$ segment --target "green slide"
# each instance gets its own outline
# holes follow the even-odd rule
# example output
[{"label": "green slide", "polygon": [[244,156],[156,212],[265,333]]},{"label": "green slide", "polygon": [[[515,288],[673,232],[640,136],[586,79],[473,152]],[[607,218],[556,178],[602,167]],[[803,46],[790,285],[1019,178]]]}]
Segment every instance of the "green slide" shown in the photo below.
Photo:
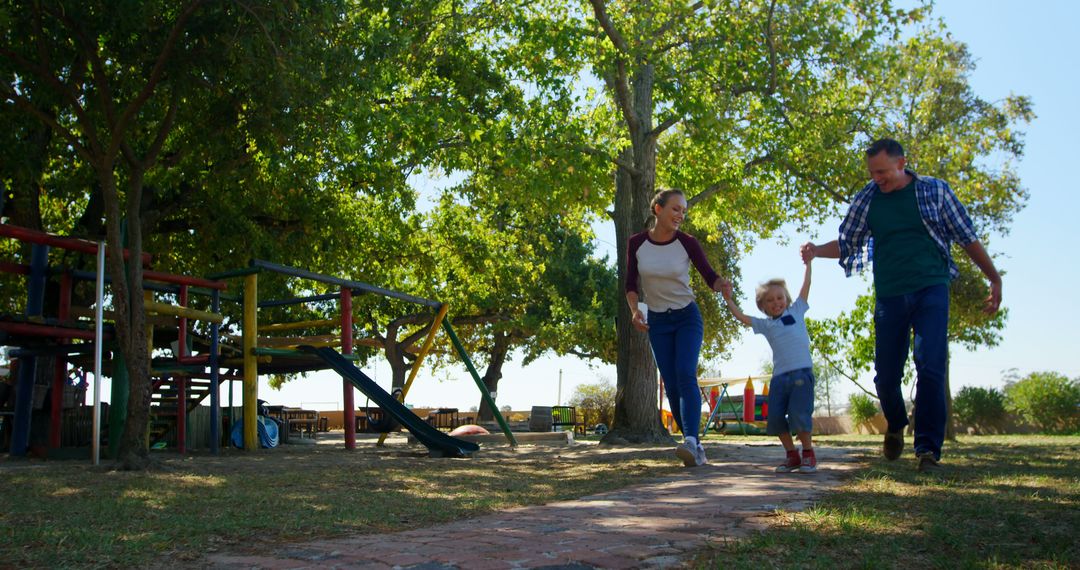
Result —
[{"label": "green slide", "polygon": [[428,448],[431,457],[468,457],[479,450],[479,445],[452,437],[433,427],[406,408],[359,369],[334,349],[327,347],[300,346],[299,349],[318,356],[344,378],[350,381],[353,385],[404,426],[424,445]]}]

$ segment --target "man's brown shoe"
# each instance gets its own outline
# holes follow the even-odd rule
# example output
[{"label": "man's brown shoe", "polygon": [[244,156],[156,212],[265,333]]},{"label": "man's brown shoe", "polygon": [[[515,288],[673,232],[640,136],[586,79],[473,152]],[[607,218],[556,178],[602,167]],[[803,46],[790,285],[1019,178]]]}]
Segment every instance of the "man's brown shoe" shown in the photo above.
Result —
[{"label": "man's brown shoe", "polygon": [[942,471],[942,467],[939,461],[934,456],[933,452],[926,451],[928,452],[921,452],[917,454],[918,462],[917,468],[919,472],[928,473],[939,473]]},{"label": "man's brown shoe", "polygon": [[903,450],[904,445],[903,432],[887,432],[884,437],[883,448],[883,454],[885,458],[891,461],[899,458]]}]

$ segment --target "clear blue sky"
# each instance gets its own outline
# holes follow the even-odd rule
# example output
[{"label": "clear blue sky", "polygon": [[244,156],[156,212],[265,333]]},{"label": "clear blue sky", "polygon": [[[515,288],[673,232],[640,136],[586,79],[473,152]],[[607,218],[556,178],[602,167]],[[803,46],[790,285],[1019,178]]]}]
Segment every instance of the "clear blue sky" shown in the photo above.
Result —
[{"label": "clear blue sky", "polygon": [[[1075,102],[1080,100],[1080,67],[1072,56],[1080,22],[1080,3],[1065,1],[944,0],[934,8],[955,38],[966,43],[979,64],[970,81],[979,97],[995,102],[1013,93],[1032,96],[1037,119],[1026,128],[1026,153],[1018,168],[1023,184],[1031,192],[1027,208],[1016,216],[1009,237],[993,236],[988,248],[1004,273],[1004,304],[1011,312],[999,347],[970,352],[954,348],[951,373],[954,390],[966,385],[1001,387],[1003,370],[1015,368],[1022,374],[1042,370],[1055,370],[1072,377],[1080,377],[1077,324],[1072,323],[1072,293],[1080,279],[1077,263],[1080,190],[1068,174],[1078,161],[1075,138],[1080,131],[1080,118]],[[614,366],[591,367],[578,359],[551,357],[522,368],[519,360],[505,366],[498,402],[519,409],[557,403],[560,369],[562,373],[562,399],[565,403],[576,384],[615,379]],[[817,235],[786,235],[788,243],[762,242],[742,265],[743,277],[752,283],[778,275],[797,285],[802,279],[796,245],[810,239],[833,239],[839,219],[820,227]],[[862,278],[846,279],[834,261],[816,262],[811,315],[822,319],[850,309],[856,296],[867,290]],[[408,400],[415,405],[455,406],[465,410],[478,403],[478,391],[463,368],[448,379],[421,373]],[[290,384],[278,393],[268,388],[263,378],[259,396],[271,402],[340,410],[341,382],[326,372]],[[729,361],[719,365],[724,376],[756,374],[771,355],[764,339],[747,333]],[[614,227],[598,227],[600,249],[613,254]],[[389,385],[389,368],[384,365],[365,369],[385,386]],[[755,306],[747,299],[741,300],[744,307]]]}]

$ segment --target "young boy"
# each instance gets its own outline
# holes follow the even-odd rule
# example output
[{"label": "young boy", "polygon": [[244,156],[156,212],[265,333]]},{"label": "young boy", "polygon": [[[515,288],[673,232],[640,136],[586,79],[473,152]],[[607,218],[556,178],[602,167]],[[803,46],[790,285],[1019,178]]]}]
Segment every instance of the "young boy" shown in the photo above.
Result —
[{"label": "young boy", "polygon": [[[783,279],[773,279],[759,286],[756,292],[756,304],[769,318],[750,317],[744,314],[732,298],[732,287],[729,283],[721,289],[730,311],[740,322],[766,337],[773,352],[773,375],[770,382],[768,400],[767,434],[778,436],[786,451],[786,461],[776,468],[776,472],[816,473],[816,460],[811,439],[814,398],[814,380],[810,350],[810,342],[804,319],[808,306],[807,301],[811,280],[811,262],[807,260],[803,285],[797,299],[793,303]],[[796,432],[802,446],[801,459],[791,436],[792,431]]]}]

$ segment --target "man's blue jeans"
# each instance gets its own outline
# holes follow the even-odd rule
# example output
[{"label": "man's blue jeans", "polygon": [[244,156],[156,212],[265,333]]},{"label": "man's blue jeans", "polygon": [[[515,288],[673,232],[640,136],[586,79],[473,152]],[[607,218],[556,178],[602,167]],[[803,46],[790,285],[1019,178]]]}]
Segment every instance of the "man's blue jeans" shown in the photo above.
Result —
[{"label": "man's blue jeans", "polygon": [[945,386],[948,358],[947,327],[949,311],[949,289],[946,283],[927,287],[913,293],[877,299],[874,317],[876,331],[875,382],[882,409],[888,423],[888,432],[901,432],[908,423],[901,382],[912,336],[914,332],[914,362],[917,374],[914,416],[915,430],[914,446],[916,453],[931,451],[939,460],[945,434],[946,414],[946,401]]},{"label": "man's blue jeans", "polygon": [[649,338],[674,418],[684,436],[697,438],[699,432],[702,401],[697,382],[697,370],[699,354],[703,340],[703,321],[696,303],[692,302],[684,308],[662,312],[648,311]]}]

